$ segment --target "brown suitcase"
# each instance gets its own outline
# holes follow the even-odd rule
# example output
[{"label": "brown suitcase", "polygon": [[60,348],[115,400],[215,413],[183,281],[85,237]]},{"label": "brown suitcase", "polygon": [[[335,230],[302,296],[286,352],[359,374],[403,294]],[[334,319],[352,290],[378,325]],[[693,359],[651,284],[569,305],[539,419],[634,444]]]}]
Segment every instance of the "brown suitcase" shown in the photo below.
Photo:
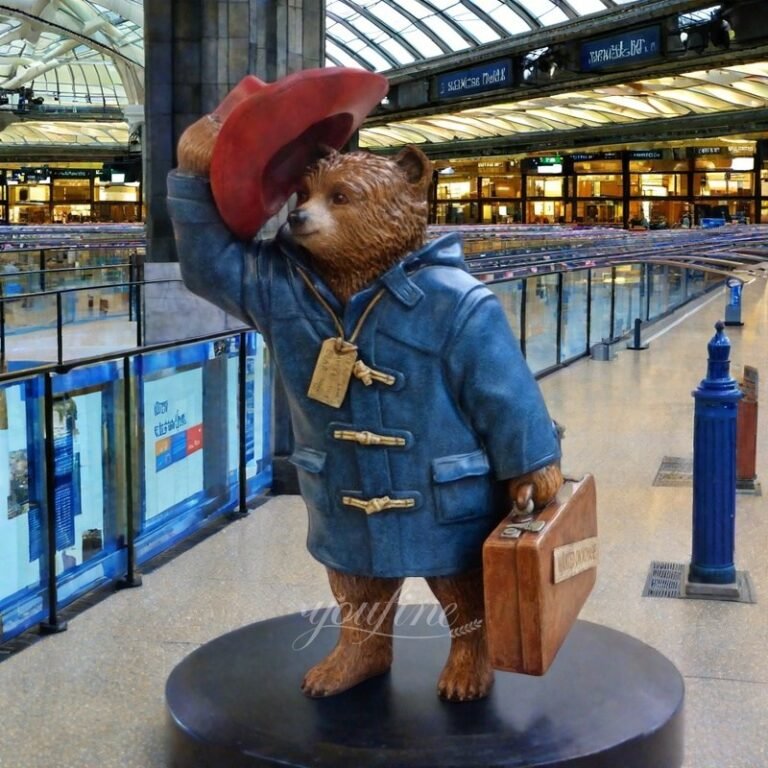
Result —
[{"label": "brown suitcase", "polygon": [[595,583],[598,551],[595,483],[592,475],[588,474],[578,483],[566,482],[556,498],[533,519],[533,528],[545,524],[540,532],[523,531],[515,538],[520,526],[511,527],[515,520],[510,514],[484,542],[483,554],[486,626],[491,663],[496,669],[542,676],[552,663]]}]

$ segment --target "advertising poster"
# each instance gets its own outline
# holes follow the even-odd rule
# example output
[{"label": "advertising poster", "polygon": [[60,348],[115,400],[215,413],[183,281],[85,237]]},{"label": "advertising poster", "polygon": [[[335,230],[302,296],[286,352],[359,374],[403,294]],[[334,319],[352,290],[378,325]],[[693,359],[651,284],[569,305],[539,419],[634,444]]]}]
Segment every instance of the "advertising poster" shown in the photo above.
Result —
[{"label": "advertising poster", "polygon": [[39,558],[43,552],[42,520],[40,507],[30,505],[30,483],[28,459],[28,441],[27,408],[23,385],[3,386],[0,410],[0,564],[0,601],[27,587],[38,585],[40,578]]},{"label": "advertising poster", "polygon": [[53,430],[55,463],[54,474],[55,508],[56,549],[61,550],[75,545],[75,526],[74,519],[76,512],[75,508],[74,471],[74,428],[76,416],[76,407],[74,401],[67,399],[55,403],[53,410]]},{"label": "advertising poster", "polygon": [[256,474],[258,465],[264,458],[264,367],[265,363],[264,356],[265,347],[262,337],[258,334],[251,334],[249,340],[249,348],[246,360],[246,410],[245,429],[248,476],[251,477]]},{"label": "advertising poster", "polygon": [[181,503],[203,492],[203,476],[202,369],[196,368],[191,370],[173,373],[150,380],[144,379],[145,437],[144,461],[146,489],[145,510],[145,522],[149,522]]}]

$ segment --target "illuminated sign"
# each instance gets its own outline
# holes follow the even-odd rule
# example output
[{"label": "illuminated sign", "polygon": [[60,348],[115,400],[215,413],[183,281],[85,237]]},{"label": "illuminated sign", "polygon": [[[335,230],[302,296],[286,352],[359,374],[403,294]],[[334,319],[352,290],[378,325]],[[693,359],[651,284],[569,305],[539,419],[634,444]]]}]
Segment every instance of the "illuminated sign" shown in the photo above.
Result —
[{"label": "illuminated sign", "polygon": [[580,60],[582,71],[593,71],[613,67],[630,65],[638,62],[660,57],[661,53],[661,37],[659,25],[652,26],[587,42],[582,44]]},{"label": "illuminated sign", "polygon": [[498,89],[513,85],[511,61],[507,60],[499,60],[474,67],[438,76],[436,80],[436,97],[442,99],[451,99]]},{"label": "illuminated sign", "polygon": [[571,158],[573,162],[581,162],[601,159],[602,160],[614,160],[621,159],[621,152],[615,151],[608,151],[604,152],[578,153],[571,154]]},{"label": "illuminated sign", "polygon": [[630,160],[658,160],[663,159],[663,150],[633,150],[628,152],[628,156]]},{"label": "illuminated sign", "polygon": [[83,169],[61,168],[59,169],[51,169],[51,177],[56,178],[87,179],[91,178],[95,175],[95,171],[91,169]]}]

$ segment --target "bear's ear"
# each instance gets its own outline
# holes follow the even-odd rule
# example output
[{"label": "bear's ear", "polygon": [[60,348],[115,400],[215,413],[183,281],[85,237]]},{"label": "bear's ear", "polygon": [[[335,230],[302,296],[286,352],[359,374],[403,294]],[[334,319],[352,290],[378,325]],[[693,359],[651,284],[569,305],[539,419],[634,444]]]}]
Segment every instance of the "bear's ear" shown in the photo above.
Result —
[{"label": "bear's ear", "polygon": [[422,187],[426,190],[431,182],[431,174],[432,166],[431,162],[423,152],[414,146],[409,145],[398,153],[393,160],[403,171],[409,183],[417,186]]}]

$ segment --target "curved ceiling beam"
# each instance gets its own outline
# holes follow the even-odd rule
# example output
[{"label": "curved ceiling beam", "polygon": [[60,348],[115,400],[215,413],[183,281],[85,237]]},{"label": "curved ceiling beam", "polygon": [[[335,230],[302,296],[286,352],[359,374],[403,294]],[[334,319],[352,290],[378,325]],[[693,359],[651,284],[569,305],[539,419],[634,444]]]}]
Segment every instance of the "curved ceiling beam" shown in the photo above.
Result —
[{"label": "curved ceiling beam", "polygon": [[144,64],[143,54],[139,59],[136,54],[136,46],[130,46],[134,49],[128,53],[124,50],[101,42],[83,33],[82,29],[78,29],[74,23],[66,24],[34,15],[20,8],[23,3],[17,1],[16,3],[5,2],[0,4],[0,12],[34,26],[42,27],[64,38],[71,38],[87,46],[100,51],[114,58],[120,58],[132,64],[143,68]]},{"label": "curved ceiling beam", "polygon": [[531,13],[516,0],[499,0],[508,7],[527,24],[530,29],[540,29],[542,25],[539,19]]},{"label": "curved ceiling beam", "polygon": [[[423,57],[420,52],[407,40],[383,20],[371,12],[366,8],[353,0],[344,0],[344,4],[353,10],[361,17],[379,29],[387,36],[395,41],[400,45],[412,56],[414,60],[418,60]],[[357,34],[363,36],[361,31],[357,29]]]},{"label": "curved ceiling beam", "polygon": [[[358,39],[363,39],[368,47],[372,48],[375,52],[395,68],[399,65],[396,59],[378,44],[371,40],[363,37],[362,33],[343,17],[339,16],[327,10],[326,16],[355,35]],[[356,52],[350,47],[348,43],[334,36],[332,32],[326,30],[326,35],[330,37],[334,43],[345,51],[363,66],[368,68],[371,63],[366,61],[362,54]]]},{"label": "curved ceiling beam", "polygon": [[387,5],[405,18],[417,29],[426,36],[438,47],[445,53],[450,53],[454,50],[423,20],[418,18],[404,7],[388,1]]},{"label": "curved ceiling beam", "polygon": [[501,39],[508,38],[509,34],[508,30],[496,21],[487,13],[483,10],[471,0],[460,0],[461,4],[469,10],[480,20],[487,26]]},{"label": "curved ceiling beam", "polygon": [[429,0],[418,0],[420,4],[431,10],[435,16],[450,26],[453,31],[464,39],[467,44],[472,47],[480,45],[480,41],[465,28],[454,19],[435,5]]},{"label": "curved ceiling beam", "polygon": [[565,0],[551,0],[552,3],[558,8],[567,16],[569,20],[574,20],[580,18],[581,15]]}]

